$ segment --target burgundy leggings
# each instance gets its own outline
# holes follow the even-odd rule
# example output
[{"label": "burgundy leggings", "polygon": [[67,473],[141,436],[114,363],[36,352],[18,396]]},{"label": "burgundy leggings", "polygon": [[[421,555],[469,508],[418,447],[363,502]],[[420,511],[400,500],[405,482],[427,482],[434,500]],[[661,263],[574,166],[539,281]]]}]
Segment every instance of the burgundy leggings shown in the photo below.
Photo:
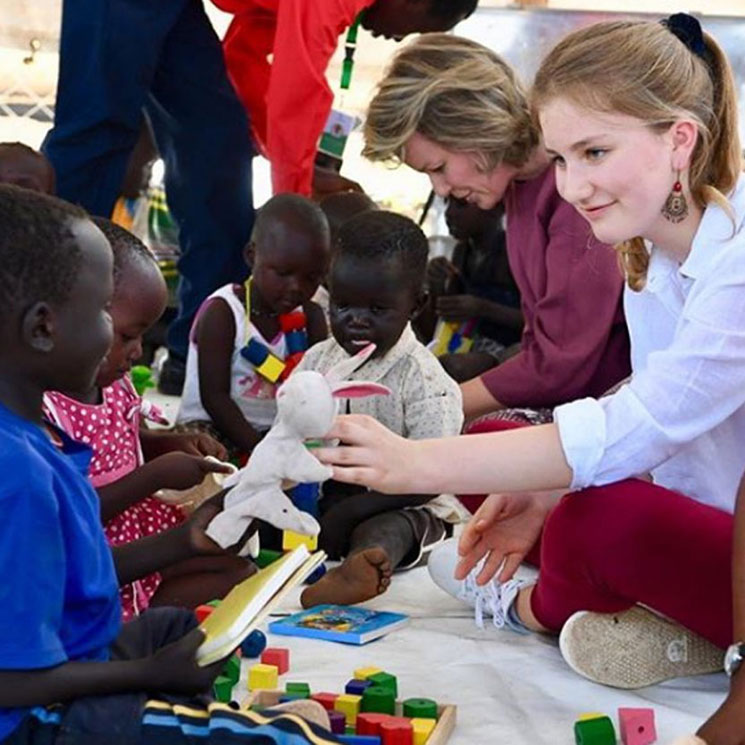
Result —
[{"label": "burgundy leggings", "polygon": [[[539,622],[547,628],[558,631],[569,617],[578,610],[617,612],[640,602],[723,647],[732,642],[732,575],[731,571],[733,516],[672,491],[638,479],[629,479],[605,486],[589,488],[564,496],[548,517],[541,537],[525,560],[540,567],[539,579],[532,596],[532,610]],[[516,427],[514,422],[493,421],[468,432],[496,431]],[[485,497],[465,496],[462,500],[472,512]]]}]

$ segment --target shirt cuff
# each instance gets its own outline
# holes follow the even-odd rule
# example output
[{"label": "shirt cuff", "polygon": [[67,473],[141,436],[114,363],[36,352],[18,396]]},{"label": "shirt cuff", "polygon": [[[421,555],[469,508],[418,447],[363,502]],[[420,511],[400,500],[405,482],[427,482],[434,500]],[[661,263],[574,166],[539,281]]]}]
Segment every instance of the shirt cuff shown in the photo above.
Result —
[{"label": "shirt cuff", "polygon": [[604,452],[606,439],[606,416],[603,408],[596,399],[586,398],[557,407],[554,411],[554,418],[557,425],[564,454],[573,473],[570,489],[576,490],[588,487],[594,483],[598,465]]}]

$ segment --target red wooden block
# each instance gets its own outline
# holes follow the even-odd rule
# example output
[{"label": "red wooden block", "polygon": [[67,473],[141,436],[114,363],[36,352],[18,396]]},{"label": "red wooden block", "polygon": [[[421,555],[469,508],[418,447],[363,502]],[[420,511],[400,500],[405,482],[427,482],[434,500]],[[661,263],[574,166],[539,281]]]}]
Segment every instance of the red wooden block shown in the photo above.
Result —
[{"label": "red wooden block", "polygon": [[194,611],[198,621],[200,624],[213,612],[215,608],[209,605],[200,605]]},{"label": "red wooden block", "polygon": [[278,669],[278,674],[282,675],[289,670],[289,665],[290,653],[288,648],[275,648],[267,647],[262,653],[260,658],[261,664],[275,665]]},{"label": "red wooden block", "polygon": [[413,741],[413,727],[408,719],[401,717],[389,717],[388,721],[380,723],[380,733],[382,740],[382,745],[412,745]]},{"label": "red wooden block", "polygon": [[363,712],[358,715],[356,725],[356,733],[359,735],[365,735],[380,736],[381,732],[381,724],[393,718],[390,714],[371,712]]},{"label": "red wooden block", "polygon": [[332,711],[339,694],[326,692],[322,692],[311,695],[311,699],[318,702],[328,711]]},{"label": "red wooden block", "polygon": [[624,745],[649,745],[656,741],[657,737],[653,710],[649,708],[619,708],[618,713],[621,739]]}]

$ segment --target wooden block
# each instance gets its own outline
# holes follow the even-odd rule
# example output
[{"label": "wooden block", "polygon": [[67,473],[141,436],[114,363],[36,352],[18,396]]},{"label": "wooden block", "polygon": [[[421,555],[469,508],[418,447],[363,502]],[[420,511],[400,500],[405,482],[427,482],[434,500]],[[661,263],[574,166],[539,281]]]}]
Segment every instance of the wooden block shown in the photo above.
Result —
[{"label": "wooden block", "polygon": [[364,690],[362,697],[361,710],[365,712],[374,712],[394,715],[396,710],[396,704],[394,692],[389,688],[378,685],[371,685]]},{"label": "wooden block", "polygon": [[357,733],[361,735],[380,735],[380,725],[389,719],[391,715],[375,712],[363,712],[358,715],[356,729]]},{"label": "wooden block", "polygon": [[380,730],[383,745],[413,745],[413,727],[410,721],[403,717],[391,717],[386,721],[381,723]]},{"label": "wooden block", "polygon": [[381,745],[381,738],[377,736],[362,735],[354,734],[349,734],[345,735],[339,735],[337,739],[341,742],[350,745]]},{"label": "wooden block", "polygon": [[[457,716],[457,707],[449,704],[438,704],[437,723],[428,740],[426,745],[446,745],[455,727]],[[276,706],[281,696],[286,694],[282,691],[259,690],[251,692],[244,702],[242,709],[259,711]],[[333,719],[339,719],[339,713],[334,710],[327,713],[332,724],[332,732],[343,734],[344,730],[333,730]],[[401,704],[397,702],[397,715],[402,711]],[[366,716],[364,713],[358,716]],[[695,745],[702,745],[700,742]]]},{"label": "wooden block", "polygon": [[426,698],[410,698],[403,701],[403,715],[408,718],[431,719],[436,719],[437,715],[437,704],[434,700]]},{"label": "wooden block", "polygon": [[346,730],[346,717],[344,713],[336,710],[328,711],[331,732],[338,735],[340,734],[344,734]]},{"label": "wooden block", "polygon": [[220,675],[215,680],[213,684],[213,691],[216,700],[222,703],[230,703],[232,696],[232,691],[234,683],[231,679],[226,676]]},{"label": "wooden block", "polygon": [[437,724],[436,719],[424,718],[412,718],[411,722],[413,730],[413,745],[425,745],[430,737]]},{"label": "wooden block", "polygon": [[356,695],[363,695],[366,689],[373,685],[372,681],[353,678],[345,686],[345,693]]},{"label": "wooden block", "polygon": [[367,679],[373,682],[374,686],[380,686],[389,689],[393,694],[394,700],[397,695],[397,677],[385,672],[381,672],[369,676]]},{"label": "wooden block", "polygon": [[282,548],[286,551],[292,550],[301,545],[305,545],[311,552],[317,550],[318,536],[308,536],[286,530],[283,531]]},{"label": "wooden block", "polygon": [[210,605],[205,604],[197,607],[194,611],[198,621],[200,624],[214,611],[214,607]]},{"label": "wooden block", "polygon": [[249,668],[248,687],[250,690],[271,689],[276,689],[278,681],[278,670],[276,666],[258,663]]},{"label": "wooden block", "polygon": [[576,745],[616,745],[616,737],[613,725],[608,716],[602,716],[589,719],[575,721],[574,730]]},{"label": "wooden block", "polygon": [[243,656],[249,658],[258,658],[262,652],[266,647],[267,642],[265,634],[261,631],[257,629],[249,634],[241,643],[240,648]]},{"label": "wooden block", "polygon": [[223,669],[221,674],[231,680],[234,685],[238,683],[240,676],[240,670],[241,666],[240,659],[237,655],[233,654],[227,661]]},{"label": "wooden block", "polygon": [[286,648],[268,647],[262,652],[260,660],[263,664],[275,665],[278,669],[279,676],[283,674],[289,670],[290,651]]},{"label": "wooden block", "polygon": [[585,721],[603,717],[607,715],[597,712],[586,712],[588,713],[583,713],[578,716],[577,721]]},{"label": "wooden block", "polygon": [[651,708],[629,708],[623,707],[618,709],[619,725],[621,739],[624,745],[649,745],[657,740],[655,723],[654,712]]},{"label": "wooden block", "polygon": [[339,711],[345,714],[347,725],[354,726],[358,715],[360,711],[362,697],[357,695],[347,694],[343,694],[337,697],[335,705],[335,710]]},{"label": "wooden block", "polygon": [[310,698],[311,692],[310,685],[305,682],[288,682],[285,687],[286,693],[298,696],[304,698]]},{"label": "wooden block", "polygon": [[312,694],[311,699],[320,703],[327,711],[331,711],[334,709],[334,705],[339,694],[327,692],[319,692],[321,693]]},{"label": "wooden block", "polygon": [[377,667],[371,666],[360,668],[354,670],[353,677],[357,679],[364,680],[368,679],[372,675],[384,672],[383,669]]},{"label": "wooden block", "polygon": [[283,361],[271,354],[269,354],[263,362],[255,367],[257,373],[258,373],[272,383],[276,383],[283,371],[285,366]]}]

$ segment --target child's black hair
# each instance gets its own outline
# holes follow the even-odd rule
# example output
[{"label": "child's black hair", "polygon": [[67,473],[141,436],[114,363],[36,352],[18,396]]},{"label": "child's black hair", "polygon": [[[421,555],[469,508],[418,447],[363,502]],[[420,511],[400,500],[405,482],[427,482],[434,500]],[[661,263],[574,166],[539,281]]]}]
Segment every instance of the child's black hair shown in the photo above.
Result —
[{"label": "child's black hair", "polygon": [[91,218],[110,243],[113,255],[113,271],[114,287],[118,285],[123,269],[128,266],[131,262],[138,261],[144,264],[154,264],[157,268],[157,261],[155,257],[145,244],[131,232],[103,217],[96,216]]},{"label": "child's black hair", "polygon": [[458,20],[462,17],[467,18],[474,12],[478,4],[478,0],[430,0],[430,12],[435,16],[450,21],[454,21]]},{"label": "child's black hair", "polygon": [[353,191],[331,193],[320,201],[319,205],[326,217],[329,225],[332,240],[335,244],[339,228],[348,220],[360,213],[373,209],[377,209],[375,202],[366,194]]},{"label": "child's black hair", "polygon": [[321,208],[314,202],[297,194],[285,193],[274,196],[269,200],[257,211],[251,239],[255,246],[257,251],[261,249],[277,224],[282,223],[291,226],[320,241],[328,243],[329,239],[329,228],[327,220]]},{"label": "child's black hair", "polygon": [[81,251],[71,229],[73,221],[88,218],[84,210],[52,196],[6,184],[0,184],[0,311],[4,314],[38,301],[44,301],[62,304],[68,299],[81,265]]},{"label": "child's black hair", "polygon": [[358,258],[380,264],[387,262],[397,262],[402,272],[402,279],[416,292],[420,291],[424,281],[429,250],[428,242],[422,230],[409,218],[389,211],[372,210],[358,214],[347,221],[340,228],[335,249],[335,259],[342,257]]}]

